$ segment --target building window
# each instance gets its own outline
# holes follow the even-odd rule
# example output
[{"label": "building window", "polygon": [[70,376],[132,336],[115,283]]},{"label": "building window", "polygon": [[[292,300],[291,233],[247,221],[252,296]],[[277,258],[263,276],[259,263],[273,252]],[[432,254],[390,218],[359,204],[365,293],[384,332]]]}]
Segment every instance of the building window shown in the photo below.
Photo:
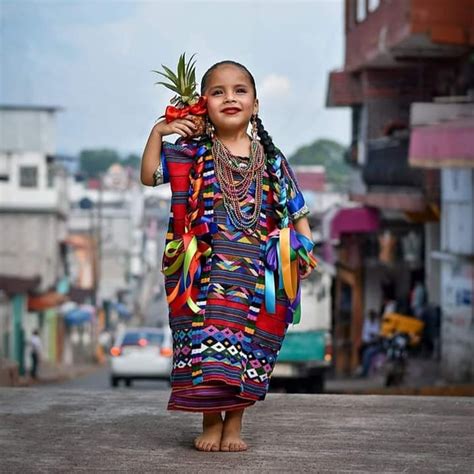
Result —
[{"label": "building window", "polygon": [[20,187],[37,187],[38,183],[38,170],[36,166],[20,166]]},{"label": "building window", "polygon": [[55,175],[55,169],[54,165],[51,165],[51,164],[47,166],[47,187],[50,188],[54,187]]},{"label": "building window", "polygon": [[371,12],[375,11],[379,6],[381,2],[379,1],[381,0],[368,0],[368,11]]},{"label": "building window", "polygon": [[356,21],[359,23],[365,20],[366,16],[367,16],[366,5],[366,0],[357,0],[356,17]]}]

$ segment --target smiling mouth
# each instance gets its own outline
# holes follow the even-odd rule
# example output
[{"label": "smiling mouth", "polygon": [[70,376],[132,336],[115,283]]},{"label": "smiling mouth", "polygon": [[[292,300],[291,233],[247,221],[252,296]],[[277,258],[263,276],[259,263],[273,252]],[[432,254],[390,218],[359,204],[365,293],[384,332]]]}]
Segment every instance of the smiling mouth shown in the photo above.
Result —
[{"label": "smiling mouth", "polygon": [[227,108],[229,109],[224,109],[222,112],[226,114],[234,114],[240,112],[240,109],[234,108]]}]

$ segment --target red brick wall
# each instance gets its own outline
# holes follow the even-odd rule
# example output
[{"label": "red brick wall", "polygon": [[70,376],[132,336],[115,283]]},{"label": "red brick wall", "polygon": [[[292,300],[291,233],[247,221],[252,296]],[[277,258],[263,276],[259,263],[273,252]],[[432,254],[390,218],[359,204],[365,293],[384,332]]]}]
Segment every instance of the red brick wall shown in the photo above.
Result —
[{"label": "red brick wall", "polygon": [[[345,70],[356,70],[362,67],[373,66],[390,62],[390,52],[406,40],[417,41],[416,35],[425,34],[432,43],[467,46],[474,46],[474,0],[381,0],[380,6],[372,12],[361,23],[354,23],[356,0],[345,0],[346,36]],[[416,57],[416,47],[412,51]]]}]

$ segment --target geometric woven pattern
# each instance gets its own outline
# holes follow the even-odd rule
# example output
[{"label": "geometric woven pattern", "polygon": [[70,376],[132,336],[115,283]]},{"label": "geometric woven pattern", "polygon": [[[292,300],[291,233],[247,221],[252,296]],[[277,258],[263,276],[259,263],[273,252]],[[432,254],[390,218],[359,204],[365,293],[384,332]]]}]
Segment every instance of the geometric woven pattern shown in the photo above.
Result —
[{"label": "geometric woven pattern", "polygon": [[[218,231],[212,235],[212,260],[210,266],[203,324],[197,329],[192,328],[192,314],[185,308],[170,314],[170,323],[173,333],[173,369],[171,379],[172,391],[168,408],[191,411],[215,411],[248,406],[258,400],[263,400],[268,390],[269,381],[287,328],[286,323],[279,321],[273,329],[272,319],[267,316],[263,325],[258,323],[259,306],[264,306],[257,290],[262,275],[262,239],[273,229],[268,227],[266,215],[271,216],[273,210],[270,204],[273,198],[268,186],[269,172],[264,170],[264,199],[259,221],[254,229],[243,231],[235,228],[228,217],[217,178],[212,183],[212,217]],[[172,187],[172,216],[169,223],[167,241],[174,238],[177,232],[182,232],[182,218],[185,214],[183,192],[190,185],[182,180],[190,171],[194,157],[182,146],[163,142],[162,148]],[[165,284],[167,295],[175,287],[176,277],[166,277]],[[251,185],[245,204],[246,209],[253,205],[255,186]],[[290,302],[280,297],[276,303],[286,309]],[[192,372],[199,362],[200,370],[198,383]],[[199,360],[193,360],[192,350],[199,352]],[[249,331],[249,320],[252,324],[253,329]]]}]

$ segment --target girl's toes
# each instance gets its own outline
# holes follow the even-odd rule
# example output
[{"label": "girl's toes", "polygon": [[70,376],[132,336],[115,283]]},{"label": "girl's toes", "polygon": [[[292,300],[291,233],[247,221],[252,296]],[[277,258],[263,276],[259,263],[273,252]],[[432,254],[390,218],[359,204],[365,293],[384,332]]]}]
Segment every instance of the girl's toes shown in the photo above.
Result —
[{"label": "girl's toes", "polygon": [[222,451],[225,451],[226,452],[230,450],[229,447],[230,446],[226,443],[222,443],[220,447],[221,452]]},{"label": "girl's toes", "polygon": [[214,452],[219,451],[219,446],[214,443],[213,443],[211,447],[211,451],[213,451]]}]

